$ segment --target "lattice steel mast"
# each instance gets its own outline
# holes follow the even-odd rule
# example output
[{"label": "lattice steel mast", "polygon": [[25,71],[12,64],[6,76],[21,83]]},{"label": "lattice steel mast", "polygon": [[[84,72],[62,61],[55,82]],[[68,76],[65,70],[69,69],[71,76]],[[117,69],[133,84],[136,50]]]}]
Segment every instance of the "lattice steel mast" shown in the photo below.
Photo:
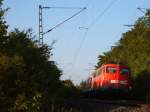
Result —
[{"label": "lattice steel mast", "polygon": [[[54,29],[60,26],[71,19],[79,14],[84,10],[87,8],[83,7],[85,8],[75,7],[76,8],[72,7],[42,7],[40,4],[39,7],[39,42],[38,40],[40,48],[42,45],[43,47],[43,36]],[[76,9],[80,9],[80,11],[79,11],[67,19],[65,20],[53,27],[49,30],[45,32],[43,32],[43,18],[42,20],[43,16],[42,18],[43,14],[42,11],[43,13],[43,9],[51,9],[49,8],[53,8],[66,9],[73,9],[71,10]]]},{"label": "lattice steel mast", "polygon": [[39,5],[39,46],[42,46],[43,44],[43,26],[42,13],[42,7],[43,6]]}]

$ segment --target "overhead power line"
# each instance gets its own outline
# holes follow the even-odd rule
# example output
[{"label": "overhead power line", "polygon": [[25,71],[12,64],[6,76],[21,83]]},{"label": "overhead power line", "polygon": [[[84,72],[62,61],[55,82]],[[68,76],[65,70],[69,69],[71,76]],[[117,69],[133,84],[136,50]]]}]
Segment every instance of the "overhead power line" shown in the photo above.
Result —
[{"label": "overhead power line", "polygon": [[[138,7],[137,9],[141,12],[145,14],[147,12],[145,11],[149,9],[145,8],[142,8]],[[134,27],[136,25],[132,24],[126,24],[122,26],[130,27]]]},{"label": "overhead power line", "polygon": [[77,50],[76,54],[74,56],[74,64],[76,62],[76,58],[77,59],[82,47],[86,37],[87,36],[88,28],[84,27],[79,27],[79,29],[81,29],[85,30],[85,32],[82,39],[80,45],[79,43],[79,48]]},{"label": "overhead power line", "polygon": [[[79,14],[87,8],[85,6],[84,8],[78,7],[46,7],[48,6],[44,7],[40,5],[39,6],[39,46],[43,46],[43,36],[51,31],[56,28],[60,26],[71,19]],[[76,9],[80,9],[80,11],[79,11],[70,17],[58,24],[47,31],[45,33],[43,30],[43,18],[42,20],[43,16],[43,12],[42,14],[44,8],[45,9],[52,9],[50,8],[64,9],[69,9],[73,10]]]},{"label": "overhead power line", "polygon": [[89,29],[94,26],[97,21],[110,9],[114,4],[116,1],[117,3],[117,0],[113,0],[112,3],[111,1],[109,5],[108,3],[108,6],[104,9],[102,13],[99,14],[95,20],[92,20],[94,21],[90,24]]},{"label": "overhead power line", "polygon": [[86,27],[79,27],[79,29],[84,30],[85,30],[84,34],[82,39],[76,52],[74,55],[73,59],[73,63],[71,69],[75,69],[74,68],[75,65],[80,52],[83,44],[85,40],[88,30],[88,28]]},{"label": "overhead power line", "polygon": [[85,29],[86,30],[82,40],[77,51],[77,52],[74,57],[74,64],[79,54],[84,42],[88,32],[91,27],[104,15],[107,10],[111,8],[111,6],[118,0],[113,0],[103,11],[102,13],[98,15],[96,19],[91,23],[89,27],[85,28],[86,27],[79,27],[79,29]]},{"label": "overhead power line", "polygon": [[83,29],[86,30],[82,40],[81,41],[81,42],[78,49],[77,50],[76,54],[74,56],[74,60],[73,58],[74,64],[75,66],[75,63],[80,52],[86,38],[89,30],[101,17],[105,14],[107,10],[111,8],[112,6],[117,0],[113,0],[103,11],[102,13],[98,15],[96,19],[91,23],[89,27],[79,27],[79,29]]},{"label": "overhead power line", "polygon": [[83,8],[78,12],[73,15],[67,19],[58,24],[52,28],[42,34],[44,35],[56,28],[60,26],[71,19],[79,14],[84,10],[87,9],[85,7]]}]

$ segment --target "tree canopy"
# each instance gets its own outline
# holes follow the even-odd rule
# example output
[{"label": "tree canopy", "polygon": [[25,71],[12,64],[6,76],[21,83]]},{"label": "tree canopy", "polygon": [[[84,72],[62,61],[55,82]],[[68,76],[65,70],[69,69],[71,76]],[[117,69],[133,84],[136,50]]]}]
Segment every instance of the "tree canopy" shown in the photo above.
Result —
[{"label": "tree canopy", "polygon": [[[140,85],[139,83],[139,79],[143,81],[143,87],[145,83],[145,87],[148,81],[150,81],[148,77],[150,77],[150,10],[147,10],[146,14],[138,19],[130,30],[124,33],[123,33],[121,38],[110,51],[106,52],[105,52],[101,55],[98,56],[98,62],[96,66],[97,67],[101,66],[102,64],[111,62],[121,64],[127,65],[130,69],[131,71],[131,75],[134,81],[135,78],[133,89],[134,88],[141,90],[142,92],[143,88],[137,88],[142,86],[134,86],[136,85]],[[144,79],[142,78],[138,78],[142,75],[146,75],[147,73],[147,75]],[[147,91],[147,93],[150,89],[150,87],[146,89]],[[136,92],[138,93],[137,90]]]},{"label": "tree canopy", "polygon": [[114,62],[115,63],[121,63],[127,65],[131,68],[132,75],[134,76],[140,72],[138,71],[149,70],[150,66],[150,46],[150,36],[149,38],[150,32],[150,11],[148,10],[147,9],[147,13],[142,17],[137,20],[134,25],[132,29],[124,33],[123,33],[121,38],[117,43],[110,51],[106,52],[101,55],[98,56],[99,61],[98,62],[97,67],[103,64],[104,63]]},{"label": "tree canopy", "polygon": [[[2,10],[2,0],[0,0],[0,92],[0,111],[11,111],[9,112],[23,111],[27,112],[28,111],[37,112],[42,111],[40,112],[50,111],[51,107],[51,104],[54,104],[60,102],[68,93],[68,89],[66,91],[66,87],[70,89],[69,92],[70,92],[73,85],[70,80],[70,82],[67,86],[59,79],[62,74],[61,70],[58,68],[55,62],[50,60],[51,59],[52,51],[52,46],[49,46],[45,44],[41,47],[38,46],[36,41],[33,39],[34,37],[30,31],[20,31],[19,29],[15,29],[15,30],[11,32],[7,32],[8,25],[6,25],[6,21],[4,19],[4,14],[6,10]],[[70,84],[72,85],[70,87],[69,84]]]}]

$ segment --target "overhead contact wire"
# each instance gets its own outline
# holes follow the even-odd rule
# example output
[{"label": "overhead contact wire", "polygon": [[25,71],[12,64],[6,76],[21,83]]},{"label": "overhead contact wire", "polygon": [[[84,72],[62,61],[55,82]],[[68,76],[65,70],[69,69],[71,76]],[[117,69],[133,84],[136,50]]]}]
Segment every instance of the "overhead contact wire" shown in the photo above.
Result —
[{"label": "overhead contact wire", "polygon": [[110,9],[114,4],[114,3],[118,1],[116,0],[112,0],[114,1],[110,2],[110,4],[104,9],[102,13],[100,13],[96,19],[90,24],[89,29],[93,27],[98,20]]},{"label": "overhead contact wire", "polygon": [[75,63],[82,48],[84,42],[86,38],[88,31],[88,30],[87,28],[84,34],[83,39],[82,39],[78,49],[76,54],[75,55],[73,61],[74,59],[74,63]]},{"label": "overhead contact wire", "polygon": [[79,14],[84,10],[87,8],[83,8],[83,9],[73,15],[69,18],[63,21],[52,28],[44,33],[42,34],[44,35],[49,32],[58,27],[66,22]]}]

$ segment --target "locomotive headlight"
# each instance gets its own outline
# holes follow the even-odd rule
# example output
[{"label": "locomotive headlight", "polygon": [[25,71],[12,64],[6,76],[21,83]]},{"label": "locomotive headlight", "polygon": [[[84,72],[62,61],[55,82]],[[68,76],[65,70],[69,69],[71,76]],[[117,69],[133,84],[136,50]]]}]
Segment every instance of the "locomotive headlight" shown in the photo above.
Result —
[{"label": "locomotive headlight", "polygon": [[119,83],[119,81],[117,80],[110,80],[110,83]]}]

